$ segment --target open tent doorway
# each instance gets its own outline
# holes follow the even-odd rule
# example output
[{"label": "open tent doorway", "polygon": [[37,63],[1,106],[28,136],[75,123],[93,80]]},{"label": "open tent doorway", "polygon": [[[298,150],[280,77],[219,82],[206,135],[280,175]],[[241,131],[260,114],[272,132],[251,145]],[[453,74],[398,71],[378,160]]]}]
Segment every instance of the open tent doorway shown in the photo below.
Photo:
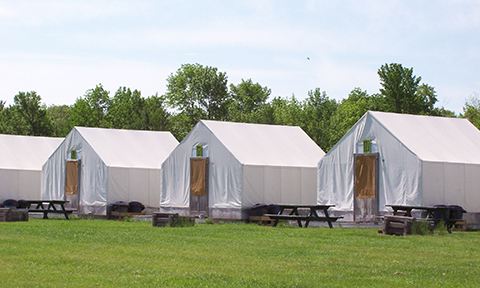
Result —
[{"label": "open tent doorway", "polygon": [[355,167],[354,190],[354,222],[370,222],[374,221],[379,212],[378,181],[378,161],[379,157],[378,153],[374,153],[370,154],[356,154],[354,163]]},{"label": "open tent doorway", "polygon": [[202,157],[190,158],[190,216],[196,216],[207,217],[209,216],[208,211],[208,158]]},{"label": "open tent doorway", "polygon": [[68,202],[67,207],[74,209],[79,209],[80,190],[79,192],[80,182],[80,160],[66,160],[65,186],[65,197]]}]

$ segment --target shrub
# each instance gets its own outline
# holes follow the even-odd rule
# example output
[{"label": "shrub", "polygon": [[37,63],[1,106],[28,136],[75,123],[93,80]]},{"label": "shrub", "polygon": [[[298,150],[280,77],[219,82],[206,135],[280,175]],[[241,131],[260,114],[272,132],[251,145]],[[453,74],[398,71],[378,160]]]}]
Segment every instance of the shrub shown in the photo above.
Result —
[{"label": "shrub", "polygon": [[212,218],[206,218],[205,220],[205,224],[214,224],[214,222]]}]

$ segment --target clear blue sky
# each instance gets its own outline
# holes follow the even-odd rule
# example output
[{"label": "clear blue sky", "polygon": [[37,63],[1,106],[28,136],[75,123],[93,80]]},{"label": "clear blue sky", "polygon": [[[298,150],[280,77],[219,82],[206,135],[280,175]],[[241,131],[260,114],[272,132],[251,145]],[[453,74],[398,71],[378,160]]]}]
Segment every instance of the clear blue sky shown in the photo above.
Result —
[{"label": "clear blue sky", "polygon": [[330,97],[340,100],[346,98],[351,90],[358,87],[370,94],[377,93],[380,87],[377,70],[384,63],[400,63],[406,67],[413,67],[415,75],[422,77],[422,82],[435,87],[439,101],[436,105],[460,113],[467,97],[480,94],[480,1],[265,1],[259,0],[219,1],[52,1],[0,1],[0,99],[12,104],[14,95],[21,91],[36,91],[47,105],[72,104],[89,89],[100,83],[112,94],[121,86],[140,90],[144,97],[165,93],[167,77],[185,63],[197,63],[207,66],[213,66],[226,73],[230,84],[239,84],[242,78],[252,80],[270,88],[273,96],[305,98],[308,92],[318,87]]}]

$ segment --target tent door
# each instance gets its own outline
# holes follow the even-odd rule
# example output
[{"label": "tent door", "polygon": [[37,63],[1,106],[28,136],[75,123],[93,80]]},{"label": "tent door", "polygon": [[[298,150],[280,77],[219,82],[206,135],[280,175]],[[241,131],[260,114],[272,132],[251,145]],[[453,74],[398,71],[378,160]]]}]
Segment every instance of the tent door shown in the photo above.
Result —
[{"label": "tent door", "polygon": [[81,165],[80,164],[80,160],[66,160],[65,188],[65,198],[68,202],[66,206],[73,209],[78,209],[79,205],[80,193],[80,169]]},{"label": "tent door", "polygon": [[378,178],[378,165],[379,153],[375,153],[371,154],[355,154],[355,160],[354,194],[354,222],[373,222],[378,214],[379,213]]},{"label": "tent door", "polygon": [[209,216],[208,211],[208,158],[203,157],[190,158],[190,216],[196,216],[207,217]]}]

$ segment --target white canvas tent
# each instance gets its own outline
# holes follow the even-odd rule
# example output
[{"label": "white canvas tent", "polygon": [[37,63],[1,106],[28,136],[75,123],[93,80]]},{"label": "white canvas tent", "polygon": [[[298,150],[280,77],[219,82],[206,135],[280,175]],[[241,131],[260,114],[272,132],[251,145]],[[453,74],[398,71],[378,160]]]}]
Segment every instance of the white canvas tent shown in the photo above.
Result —
[{"label": "white canvas tent", "polygon": [[[318,163],[318,204],[334,204],[336,210],[352,212],[356,221],[368,220],[376,214],[390,210],[384,205],[460,205],[469,212],[480,212],[480,131],[466,119],[411,115],[368,111],[349,131]],[[361,161],[372,159],[370,168]],[[371,172],[373,177],[365,178]],[[364,187],[372,187],[372,191]]]},{"label": "white canvas tent", "polygon": [[[162,189],[160,210],[166,212],[176,212],[184,214],[202,214],[212,218],[235,219],[243,219],[247,217],[248,209],[257,203],[272,204],[316,204],[316,165],[324,153],[301,128],[297,127],[209,121],[201,120],[165,161],[162,166]],[[193,183],[197,169],[191,170],[196,158],[205,159],[199,182]],[[198,185],[202,186],[198,191],[199,195],[194,191]]]},{"label": "white canvas tent", "polygon": [[9,135],[0,135],[0,203],[7,199],[22,200],[36,200],[40,199],[41,191],[41,168],[46,160],[61,142],[63,138],[42,137]]},{"label": "white canvas tent", "polygon": [[106,205],[120,201],[128,202],[138,201],[148,208],[158,208],[161,183],[161,176],[160,169],[163,162],[178,143],[170,132],[142,131],[93,128],[75,127],[56,150],[48,159],[42,168],[43,177],[42,182],[42,199],[49,200],[67,200],[71,202],[73,208],[77,208],[80,214],[106,214]]}]

